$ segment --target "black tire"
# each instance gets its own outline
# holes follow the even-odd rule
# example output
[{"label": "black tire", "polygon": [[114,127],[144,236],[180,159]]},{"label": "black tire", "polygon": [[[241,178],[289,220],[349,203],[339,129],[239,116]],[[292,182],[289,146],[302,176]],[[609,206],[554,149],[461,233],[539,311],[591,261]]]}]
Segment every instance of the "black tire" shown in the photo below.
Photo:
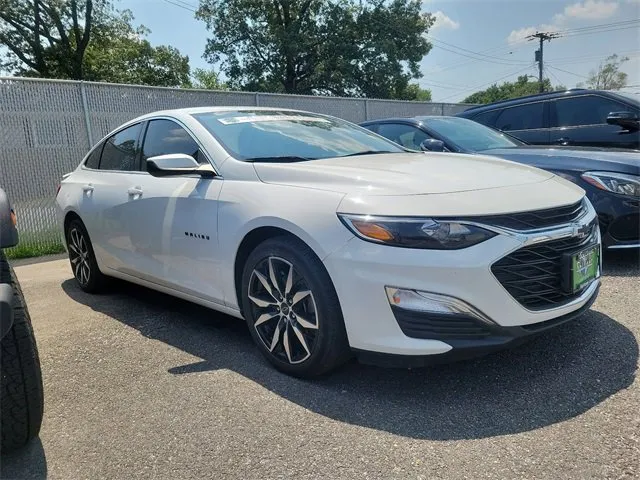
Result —
[{"label": "black tire", "polygon": [[0,282],[12,285],[14,294],[13,303],[13,326],[0,342],[1,397],[0,401],[1,433],[0,451],[4,452],[20,448],[39,433],[42,421],[44,403],[42,377],[38,352],[29,314],[18,281],[3,253],[0,253]]},{"label": "black tire", "polygon": [[[70,265],[76,281],[82,290],[88,293],[98,293],[104,290],[108,283],[108,277],[103,274],[99,269],[89,235],[82,221],[76,218],[68,223],[65,233],[65,237],[67,242],[69,255]],[[83,252],[78,252],[78,242],[83,249]]]},{"label": "black tire", "polygon": [[[346,362],[351,356],[342,314],[338,298],[329,275],[321,262],[312,250],[298,239],[288,236],[280,236],[269,239],[258,245],[248,258],[243,269],[241,297],[244,316],[254,341],[264,356],[280,371],[298,377],[313,377],[327,372]],[[291,292],[303,284],[307,296],[288,307],[285,300],[282,304],[261,307],[249,298],[249,292],[259,280],[253,270],[260,270],[262,265],[269,265],[270,257],[276,263],[292,266],[295,278]],[[277,334],[282,341],[282,346],[278,344],[270,350],[266,343],[271,343],[262,329],[267,329],[272,333],[271,340]],[[277,282],[279,292],[285,292],[289,283],[282,275]],[[257,326],[256,322],[266,310],[267,315],[277,315]],[[306,320],[307,327],[304,327],[302,316],[313,318],[313,329],[308,329],[310,322]],[[298,339],[301,331],[305,339],[304,350],[302,343]],[[285,309],[294,318],[288,318],[281,316]],[[284,348],[285,338],[289,338],[289,349]],[[291,332],[291,337],[285,337],[285,332]],[[297,361],[294,350],[300,352]],[[257,294],[252,289],[254,300]],[[292,358],[299,363],[292,363]],[[269,300],[276,298],[271,296]]]}]

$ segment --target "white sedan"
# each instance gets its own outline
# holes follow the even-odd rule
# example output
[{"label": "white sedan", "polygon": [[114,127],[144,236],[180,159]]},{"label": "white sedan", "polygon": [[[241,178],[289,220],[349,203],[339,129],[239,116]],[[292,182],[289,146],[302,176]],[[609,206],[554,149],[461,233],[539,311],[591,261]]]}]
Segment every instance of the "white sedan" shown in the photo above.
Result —
[{"label": "white sedan", "polygon": [[313,376],[330,370],[356,354],[361,361],[394,365],[423,365],[431,361],[476,355],[513,344],[580,315],[594,302],[600,283],[600,236],[594,210],[579,187],[547,172],[491,157],[411,152],[354,124],[332,117],[293,110],[227,107],[182,109],[150,113],[126,123],[100,141],[72,173],[65,175],[56,199],[73,273],[82,290],[97,292],[110,276],[120,278],[245,319],[257,347],[277,368],[292,375]]}]

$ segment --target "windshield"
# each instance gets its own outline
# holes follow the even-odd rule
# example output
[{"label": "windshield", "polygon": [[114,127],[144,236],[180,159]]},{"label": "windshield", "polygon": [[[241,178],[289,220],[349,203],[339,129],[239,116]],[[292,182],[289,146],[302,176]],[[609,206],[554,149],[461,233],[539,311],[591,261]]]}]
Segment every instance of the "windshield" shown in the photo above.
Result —
[{"label": "windshield", "polygon": [[469,119],[449,117],[434,117],[425,119],[426,125],[444,139],[446,143],[450,143],[462,150],[476,152],[492,149],[505,148],[511,148],[524,144],[504,134]]},{"label": "windshield", "polygon": [[230,111],[210,112],[193,115],[223,146],[236,159],[248,161],[280,161],[285,162],[311,160],[363,154],[382,153],[396,153],[405,151],[393,143],[366,130],[339,119],[303,112],[287,111],[243,110],[241,111]]}]

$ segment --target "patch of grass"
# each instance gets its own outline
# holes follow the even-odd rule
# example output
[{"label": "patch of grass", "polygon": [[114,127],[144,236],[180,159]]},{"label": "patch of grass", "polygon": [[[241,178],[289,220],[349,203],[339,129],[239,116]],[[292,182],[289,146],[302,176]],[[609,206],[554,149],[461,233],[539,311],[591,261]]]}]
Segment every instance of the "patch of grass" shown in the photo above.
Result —
[{"label": "patch of grass", "polygon": [[61,243],[55,244],[28,244],[19,244],[15,247],[6,250],[6,256],[10,259],[15,259],[35,257],[52,254],[63,253],[65,250]]},{"label": "patch of grass", "polygon": [[7,258],[12,259],[27,258],[60,253],[65,251],[61,241],[59,232],[55,229],[36,232],[19,232],[19,242],[17,246],[5,250]]}]

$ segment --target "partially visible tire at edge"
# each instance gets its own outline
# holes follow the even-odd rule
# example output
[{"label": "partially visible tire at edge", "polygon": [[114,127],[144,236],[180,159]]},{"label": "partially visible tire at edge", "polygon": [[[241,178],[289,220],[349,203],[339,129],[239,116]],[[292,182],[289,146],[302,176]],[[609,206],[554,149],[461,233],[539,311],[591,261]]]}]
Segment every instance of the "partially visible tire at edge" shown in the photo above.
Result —
[{"label": "partially visible tire at edge", "polygon": [[0,450],[4,452],[16,449],[25,445],[39,433],[42,421],[44,400],[41,370],[38,352],[30,318],[18,281],[3,252],[0,252],[0,282],[12,285],[14,295],[13,302],[13,327],[0,341],[0,366],[1,382],[0,415],[1,419],[0,428],[1,439]]},{"label": "partially visible tire at edge", "polygon": [[[320,375],[336,368],[347,361],[352,356],[338,298],[329,275],[324,266],[312,250],[300,240],[289,236],[279,236],[267,240],[257,246],[247,259],[242,274],[241,297],[243,313],[254,341],[261,352],[278,370],[293,376],[309,378]],[[280,266],[283,271],[282,275],[269,275],[270,260],[276,272]],[[264,289],[266,282],[269,287],[256,294],[255,288]],[[286,309],[291,318],[279,315]],[[291,278],[287,278],[289,266],[293,268]],[[284,347],[285,339],[289,340],[290,349]],[[277,288],[273,284],[273,276],[277,277]],[[280,295],[281,290],[283,304],[275,297]],[[287,297],[294,302],[289,309]],[[274,333],[279,336],[274,342]],[[272,290],[273,296],[269,293],[268,288]],[[285,293],[288,286],[290,291]]]},{"label": "partially visible tire at edge", "polygon": [[109,277],[105,276],[99,269],[89,235],[82,221],[77,218],[73,218],[68,224],[65,231],[65,236],[67,243],[71,268],[75,278],[81,289],[88,293],[98,293],[104,290],[108,283]]}]

